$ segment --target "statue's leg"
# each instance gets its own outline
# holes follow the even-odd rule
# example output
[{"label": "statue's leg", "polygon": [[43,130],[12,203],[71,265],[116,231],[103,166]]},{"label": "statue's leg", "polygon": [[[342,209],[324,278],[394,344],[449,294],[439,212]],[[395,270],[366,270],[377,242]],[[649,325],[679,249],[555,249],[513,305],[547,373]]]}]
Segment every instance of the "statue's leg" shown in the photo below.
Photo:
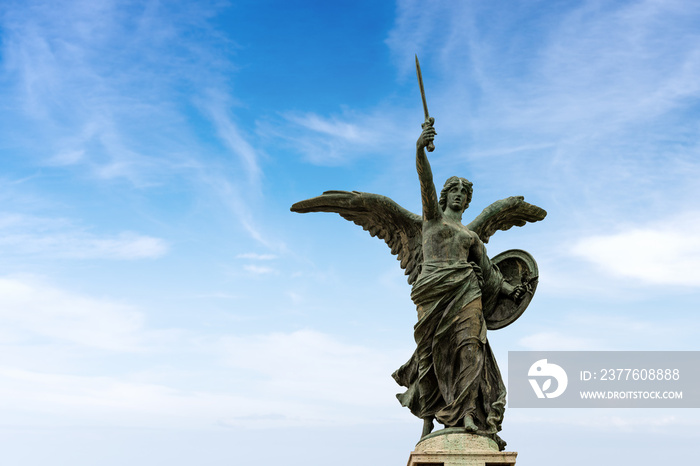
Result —
[{"label": "statue's leg", "polygon": [[421,438],[431,433],[434,427],[433,421],[435,417],[431,416],[430,416],[423,419],[424,422],[423,427]]},{"label": "statue's leg", "polygon": [[484,355],[484,346],[486,339],[486,329],[482,311],[481,298],[476,298],[458,311],[454,310],[445,314],[436,332],[435,342],[433,346],[433,357],[441,393],[446,405],[437,412],[437,419],[447,427],[464,426],[470,433],[482,430],[478,427],[484,422],[486,415],[479,400],[479,395],[482,383]]}]

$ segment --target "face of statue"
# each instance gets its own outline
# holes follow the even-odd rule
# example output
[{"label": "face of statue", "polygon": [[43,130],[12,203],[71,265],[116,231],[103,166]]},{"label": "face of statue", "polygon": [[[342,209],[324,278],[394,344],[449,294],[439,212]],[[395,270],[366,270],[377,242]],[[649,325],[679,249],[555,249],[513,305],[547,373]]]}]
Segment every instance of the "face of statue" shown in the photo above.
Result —
[{"label": "face of statue", "polygon": [[464,211],[466,205],[468,192],[461,182],[459,184],[454,186],[448,191],[447,196],[447,207],[455,211]]}]

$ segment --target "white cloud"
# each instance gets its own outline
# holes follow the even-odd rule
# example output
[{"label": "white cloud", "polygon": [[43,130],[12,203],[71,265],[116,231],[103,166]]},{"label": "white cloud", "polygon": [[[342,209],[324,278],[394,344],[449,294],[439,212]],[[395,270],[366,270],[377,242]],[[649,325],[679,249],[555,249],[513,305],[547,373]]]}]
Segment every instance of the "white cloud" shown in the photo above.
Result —
[{"label": "white cloud", "polygon": [[642,283],[657,285],[667,285],[700,286],[700,212],[690,212],[663,222],[637,227],[631,227],[616,233],[605,235],[597,235],[581,239],[571,249],[572,254],[594,264],[611,276],[634,279]]},{"label": "white cloud", "polygon": [[8,255],[26,254],[57,258],[134,260],[160,257],[168,252],[169,246],[163,239],[130,232],[123,232],[116,235],[96,235],[74,226],[68,220],[62,219],[44,218],[10,213],[0,214],[0,251]]},{"label": "white cloud", "polygon": [[[343,425],[390,422],[406,414],[393,395],[402,389],[389,376],[406,355],[395,356],[374,348],[345,344],[328,335],[310,330],[296,332],[215,338],[205,335],[184,337],[171,347],[199,359],[195,369],[180,365],[172,371],[167,364],[135,373],[100,375],[91,374],[61,373],[44,364],[40,370],[14,366],[10,357],[0,360],[0,408],[5,414],[4,421],[22,425],[70,425],[83,422],[105,425],[165,427],[211,427],[217,425],[262,428],[313,425]],[[67,310],[44,311],[32,322],[23,322],[36,331],[46,333],[45,327],[58,326],[53,332],[84,345],[106,344],[122,349],[130,340],[119,342],[119,329],[108,334],[100,329],[87,340],[80,329],[72,333],[70,328],[77,327],[94,331],[94,319],[85,320],[86,301],[70,297],[72,307],[81,318],[72,318]],[[105,327],[125,325],[107,313],[105,303],[89,302],[96,317],[106,318]],[[8,279],[0,282],[0,310],[9,301],[5,298]],[[48,291],[47,299],[65,300],[65,294]],[[127,333],[144,333],[136,326],[123,330]],[[140,357],[143,353],[133,356],[123,352],[122,357]],[[53,312],[44,325],[38,324]],[[46,288],[31,291],[46,293]],[[4,320],[3,325],[18,323]],[[11,283],[17,289],[23,284]]]},{"label": "white cloud", "polygon": [[[389,375],[402,364],[405,355],[396,355],[357,345],[345,344],[328,335],[311,330],[301,330],[291,333],[276,333],[243,337],[229,337],[222,340],[228,363],[238,370],[250,371],[256,375],[259,396],[270,399],[313,400],[321,406],[330,403],[365,409],[369,407],[391,407],[396,402],[392,395],[402,390]],[[377,413],[377,418],[385,415]]]},{"label": "white cloud", "polygon": [[142,335],[143,327],[143,315],[131,307],[120,303],[86,297],[62,290],[36,280],[9,278],[0,278],[0,320],[4,328],[12,332],[15,338],[28,338],[36,335],[47,338],[51,341],[66,342],[89,347],[117,351],[138,351],[143,349]]},{"label": "white cloud", "polygon": [[0,406],[4,414],[4,422],[16,425],[41,426],[58,426],[82,424],[105,426],[167,428],[205,428],[226,423],[226,419],[240,415],[263,416],[268,409],[278,410],[284,404],[287,411],[303,412],[304,407],[293,408],[288,404],[274,400],[263,401],[224,392],[204,392],[179,389],[169,385],[131,380],[129,376],[123,377],[78,375],[33,371],[4,366],[0,366]]},{"label": "white cloud", "polygon": [[[264,397],[265,393],[245,393],[240,384],[251,384],[243,378],[238,384],[222,384],[219,390],[195,390],[178,388],[172,385],[134,380],[130,377],[91,376],[32,371],[0,365],[0,408],[3,412],[3,423],[21,426],[71,426],[83,424],[102,426],[199,429],[226,426],[267,429],[294,426],[323,425],[349,425],[358,423],[387,422],[386,417],[376,411],[376,407],[355,406],[350,409],[347,404],[331,405],[312,399],[301,401],[279,390],[274,397]],[[395,401],[394,411],[402,410]],[[352,392],[345,395],[352,398]]]}]

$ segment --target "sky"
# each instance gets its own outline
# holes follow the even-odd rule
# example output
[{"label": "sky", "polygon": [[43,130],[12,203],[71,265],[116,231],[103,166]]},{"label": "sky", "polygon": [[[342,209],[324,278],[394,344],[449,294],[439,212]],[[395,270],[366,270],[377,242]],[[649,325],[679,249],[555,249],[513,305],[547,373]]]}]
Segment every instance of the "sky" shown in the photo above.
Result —
[{"label": "sky", "polygon": [[[519,321],[488,336],[504,375],[509,350],[698,350],[700,275],[700,4],[689,0],[605,1],[333,1],[211,1],[1,0],[0,5],[0,446],[4,465],[171,465],[270,464],[306,465],[404,464],[423,427],[393,396],[402,390],[389,376],[412,354],[415,311],[404,273],[383,243],[335,214],[292,214],[290,204],[334,188],[384,194],[415,213],[421,212],[414,153],[424,115],[414,70],[414,53],[420,57],[428,105],[438,133],[430,159],[437,186],[454,174],[474,182],[474,195],[465,222],[496,200],[517,194],[548,211],[546,220],[495,234],[487,246],[490,256],[509,249],[526,249],[537,259],[541,276],[536,295]],[[600,465],[686,463],[700,432],[700,417],[694,409],[507,409],[501,434],[522,465]]]}]

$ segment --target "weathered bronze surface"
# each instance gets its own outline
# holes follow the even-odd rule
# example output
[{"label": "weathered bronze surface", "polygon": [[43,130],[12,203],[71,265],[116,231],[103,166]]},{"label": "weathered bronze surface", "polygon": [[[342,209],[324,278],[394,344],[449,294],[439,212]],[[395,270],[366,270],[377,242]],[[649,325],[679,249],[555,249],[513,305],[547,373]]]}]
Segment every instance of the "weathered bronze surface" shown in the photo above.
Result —
[{"label": "weathered bronze surface", "polygon": [[431,433],[434,419],[446,427],[459,427],[465,431],[492,438],[503,450],[505,443],[498,435],[504,415],[506,390],[486,334],[487,329],[498,329],[510,324],[521,315],[531,300],[537,285],[537,266],[531,255],[524,251],[510,250],[489,259],[484,245],[495,232],[545,219],[546,211],[523,201],[523,197],[510,197],[493,203],[465,227],[461,218],[472,198],[472,183],[463,178],[449,177],[438,197],[425,150],[435,138],[434,119],[429,116],[417,141],[416,164],[421,189],[422,217],[410,212],[384,196],[362,192],[328,191],[321,196],[295,203],[290,209],[295,212],[335,212],[385,241],[397,257],[412,286],[411,297],[417,308],[418,321],[413,330],[417,347],[411,358],[391,376],[407,390],[396,398],[424,423],[422,437]]}]

